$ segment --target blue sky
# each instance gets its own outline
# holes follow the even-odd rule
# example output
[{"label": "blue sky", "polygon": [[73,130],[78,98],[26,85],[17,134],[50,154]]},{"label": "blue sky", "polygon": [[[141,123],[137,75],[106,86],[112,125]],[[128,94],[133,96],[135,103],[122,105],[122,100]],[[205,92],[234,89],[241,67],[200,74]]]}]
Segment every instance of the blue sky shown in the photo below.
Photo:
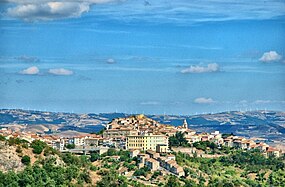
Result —
[{"label": "blue sky", "polygon": [[178,0],[174,1],[166,0],[147,1],[129,0],[74,0],[70,1],[28,0],[6,0],[0,4],[1,17],[0,21],[0,108],[19,108],[55,111],[86,112],[116,112],[159,114],[190,114],[233,110],[268,109],[285,111],[285,2],[280,0],[263,1],[255,0],[250,1],[242,0]]}]

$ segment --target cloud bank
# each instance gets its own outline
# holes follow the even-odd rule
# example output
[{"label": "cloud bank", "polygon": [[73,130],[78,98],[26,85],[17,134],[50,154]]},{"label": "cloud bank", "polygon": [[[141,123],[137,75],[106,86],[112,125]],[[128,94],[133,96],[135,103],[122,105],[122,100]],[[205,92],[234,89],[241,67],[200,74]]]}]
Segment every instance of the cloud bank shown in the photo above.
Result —
[{"label": "cloud bank", "polygon": [[199,97],[201,98],[196,98],[194,101],[194,103],[201,104],[211,104],[215,102],[212,98]]},{"label": "cloud bank", "polygon": [[281,54],[280,56],[276,51],[268,51],[270,52],[265,52],[259,60],[259,61],[267,63],[268,62],[273,62],[280,61],[282,58]]},{"label": "cloud bank", "polygon": [[30,67],[19,72],[20,74],[29,75],[35,75],[39,74],[39,70],[38,67],[34,66]]},{"label": "cloud bank", "polygon": [[220,69],[218,64],[216,63],[210,63],[212,64],[208,64],[207,66],[192,66],[192,65],[189,67],[182,70],[181,69],[181,73],[185,74],[188,73],[208,73],[220,71],[218,70]]},{"label": "cloud bank", "polygon": [[73,73],[73,71],[62,68],[58,68],[60,69],[49,69],[48,73],[50,74],[57,75],[61,75],[66,76],[74,74]]}]

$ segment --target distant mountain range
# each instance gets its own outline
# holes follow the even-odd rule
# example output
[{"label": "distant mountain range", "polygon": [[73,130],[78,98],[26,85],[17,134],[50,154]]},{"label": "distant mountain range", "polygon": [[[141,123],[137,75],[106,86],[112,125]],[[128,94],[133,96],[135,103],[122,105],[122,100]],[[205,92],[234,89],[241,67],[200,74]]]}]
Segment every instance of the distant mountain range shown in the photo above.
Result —
[{"label": "distant mountain range", "polygon": [[[186,119],[190,128],[195,130],[198,132],[210,132],[218,130],[223,133],[231,133],[249,138],[259,138],[269,142],[280,142],[281,144],[285,144],[285,112],[275,111],[258,111],[244,112],[232,111],[230,112],[225,112],[213,114],[203,114],[190,116],[180,115],[147,115],[147,117],[151,118],[161,123],[177,126],[182,124],[184,119]],[[71,113],[35,111],[16,109],[0,109],[0,126],[7,126],[16,130],[37,132],[38,133],[61,133],[67,131],[85,132],[89,133],[93,132],[97,132],[102,129],[105,124],[109,123],[112,119],[120,117],[127,117],[131,114],[118,113],[80,114]]]}]

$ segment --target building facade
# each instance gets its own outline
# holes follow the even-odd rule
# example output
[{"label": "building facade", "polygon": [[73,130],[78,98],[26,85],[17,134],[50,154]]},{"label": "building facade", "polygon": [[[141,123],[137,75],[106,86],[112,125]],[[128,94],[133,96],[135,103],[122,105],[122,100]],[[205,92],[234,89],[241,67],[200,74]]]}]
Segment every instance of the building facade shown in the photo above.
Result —
[{"label": "building facade", "polygon": [[151,150],[156,151],[157,145],[163,144],[167,146],[168,148],[168,137],[164,135],[156,135],[150,134],[147,134],[143,135],[132,135],[126,136],[126,149],[134,149],[147,150]]}]

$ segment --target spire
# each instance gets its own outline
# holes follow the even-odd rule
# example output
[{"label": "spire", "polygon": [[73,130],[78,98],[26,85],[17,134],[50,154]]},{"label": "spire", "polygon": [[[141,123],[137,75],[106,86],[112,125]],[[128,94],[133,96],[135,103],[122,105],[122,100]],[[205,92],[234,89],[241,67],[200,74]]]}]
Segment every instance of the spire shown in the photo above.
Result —
[{"label": "spire", "polygon": [[182,126],[184,129],[188,129],[188,125],[186,120],[185,118]]}]

